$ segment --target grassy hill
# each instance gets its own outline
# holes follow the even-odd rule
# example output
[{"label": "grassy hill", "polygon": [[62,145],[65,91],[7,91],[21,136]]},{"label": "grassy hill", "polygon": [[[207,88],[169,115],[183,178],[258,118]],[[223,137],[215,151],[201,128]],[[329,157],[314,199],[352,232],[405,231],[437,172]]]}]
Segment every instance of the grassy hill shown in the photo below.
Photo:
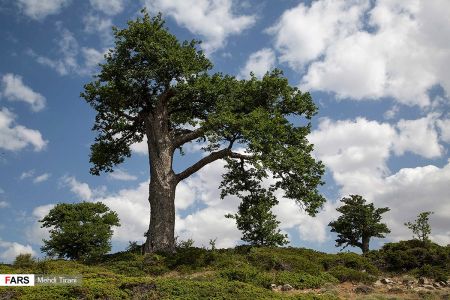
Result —
[{"label": "grassy hill", "polygon": [[447,280],[450,273],[450,248],[432,244],[425,247],[413,240],[392,244],[388,244],[379,251],[373,251],[366,257],[352,253],[328,254],[301,248],[260,248],[241,246],[234,249],[209,250],[200,248],[188,247],[181,248],[173,255],[144,255],[131,251],[107,255],[94,262],[84,262],[57,260],[43,260],[37,261],[24,257],[17,259],[13,265],[0,264],[0,273],[69,274],[81,274],[83,278],[82,286],[74,286],[0,287],[0,299],[335,299],[350,298],[373,299],[440,299],[449,295],[447,287],[431,289],[415,290],[388,285],[378,288],[380,278],[389,277],[398,281],[425,276],[437,282]]}]

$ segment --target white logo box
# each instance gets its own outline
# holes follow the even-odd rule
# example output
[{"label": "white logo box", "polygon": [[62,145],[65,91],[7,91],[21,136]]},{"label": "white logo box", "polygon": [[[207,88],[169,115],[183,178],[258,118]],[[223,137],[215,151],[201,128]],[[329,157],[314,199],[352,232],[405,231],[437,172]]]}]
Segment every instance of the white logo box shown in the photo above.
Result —
[{"label": "white logo box", "polygon": [[35,282],[34,274],[0,274],[0,286],[34,286]]}]

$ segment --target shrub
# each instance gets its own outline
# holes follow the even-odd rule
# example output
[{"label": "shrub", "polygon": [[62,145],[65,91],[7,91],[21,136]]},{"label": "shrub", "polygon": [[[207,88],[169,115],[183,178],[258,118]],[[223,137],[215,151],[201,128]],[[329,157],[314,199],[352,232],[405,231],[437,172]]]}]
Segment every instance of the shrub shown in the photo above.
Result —
[{"label": "shrub", "polygon": [[171,269],[176,269],[180,271],[184,271],[189,272],[210,265],[214,260],[216,254],[211,251],[205,249],[192,247],[184,247],[178,249],[176,253],[172,254],[166,256],[166,260],[167,266]]},{"label": "shrub", "polygon": [[377,277],[366,272],[361,271],[342,266],[336,266],[329,270],[329,274],[336,278],[341,282],[355,282],[370,283],[375,281]]},{"label": "shrub", "polygon": [[370,274],[374,275],[378,275],[379,272],[377,268],[373,265],[371,261],[365,257],[354,253],[340,253],[333,255],[327,255],[322,261],[325,270],[329,270],[337,266],[341,266],[358,271],[364,271]]},{"label": "shrub", "polygon": [[317,275],[313,275],[302,272],[291,272],[283,271],[276,274],[275,283],[278,285],[289,284],[297,289],[318,288],[322,286],[326,283],[336,283],[338,282],[335,277],[327,273],[323,272]]},{"label": "shrub", "polygon": [[19,254],[15,259],[13,263],[13,266],[19,268],[31,268],[35,266],[36,262],[36,261],[32,256],[31,254]]}]

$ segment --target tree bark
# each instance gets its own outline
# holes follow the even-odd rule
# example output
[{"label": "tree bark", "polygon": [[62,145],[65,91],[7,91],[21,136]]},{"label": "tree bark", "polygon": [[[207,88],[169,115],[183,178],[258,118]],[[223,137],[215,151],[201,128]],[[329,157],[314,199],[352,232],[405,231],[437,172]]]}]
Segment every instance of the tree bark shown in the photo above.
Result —
[{"label": "tree bark", "polygon": [[370,237],[363,236],[362,238],[361,249],[363,254],[365,254],[369,252],[369,245]]},{"label": "tree bark", "polygon": [[169,178],[159,179],[152,176],[149,186],[150,218],[150,222],[144,249],[144,253],[163,252],[174,252],[175,248],[175,239],[174,235],[175,225],[175,196],[176,184],[174,180]]},{"label": "tree bark", "polygon": [[150,222],[144,249],[144,253],[163,252],[173,252],[175,249],[175,239],[174,235],[175,223],[175,193],[177,182],[172,166],[174,150],[168,127],[168,116],[167,107],[163,98],[156,108],[154,114],[149,115],[146,121],[146,131],[149,156],[150,177],[149,190],[150,216]]}]

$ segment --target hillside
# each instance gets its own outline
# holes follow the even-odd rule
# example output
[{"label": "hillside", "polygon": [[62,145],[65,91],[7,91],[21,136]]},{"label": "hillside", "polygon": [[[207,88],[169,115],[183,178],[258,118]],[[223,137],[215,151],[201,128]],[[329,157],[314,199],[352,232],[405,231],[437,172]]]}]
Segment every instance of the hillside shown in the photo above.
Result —
[{"label": "hillside", "polygon": [[0,264],[0,273],[69,274],[81,274],[84,282],[79,286],[0,287],[0,299],[448,299],[450,294],[450,281],[447,281],[450,273],[450,248],[432,244],[422,248],[416,241],[406,241],[398,243],[386,244],[380,251],[371,251],[367,257],[352,253],[328,254],[301,248],[260,248],[241,246],[234,249],[209,250],[200,248],[186,247],[180,248],[174,255],[142,255],[132,251],[121,252],[105,256],[95,262],[84,262],[57,260],[43,260],[37,261],[24,257],[17,259],[13,265]]}]

